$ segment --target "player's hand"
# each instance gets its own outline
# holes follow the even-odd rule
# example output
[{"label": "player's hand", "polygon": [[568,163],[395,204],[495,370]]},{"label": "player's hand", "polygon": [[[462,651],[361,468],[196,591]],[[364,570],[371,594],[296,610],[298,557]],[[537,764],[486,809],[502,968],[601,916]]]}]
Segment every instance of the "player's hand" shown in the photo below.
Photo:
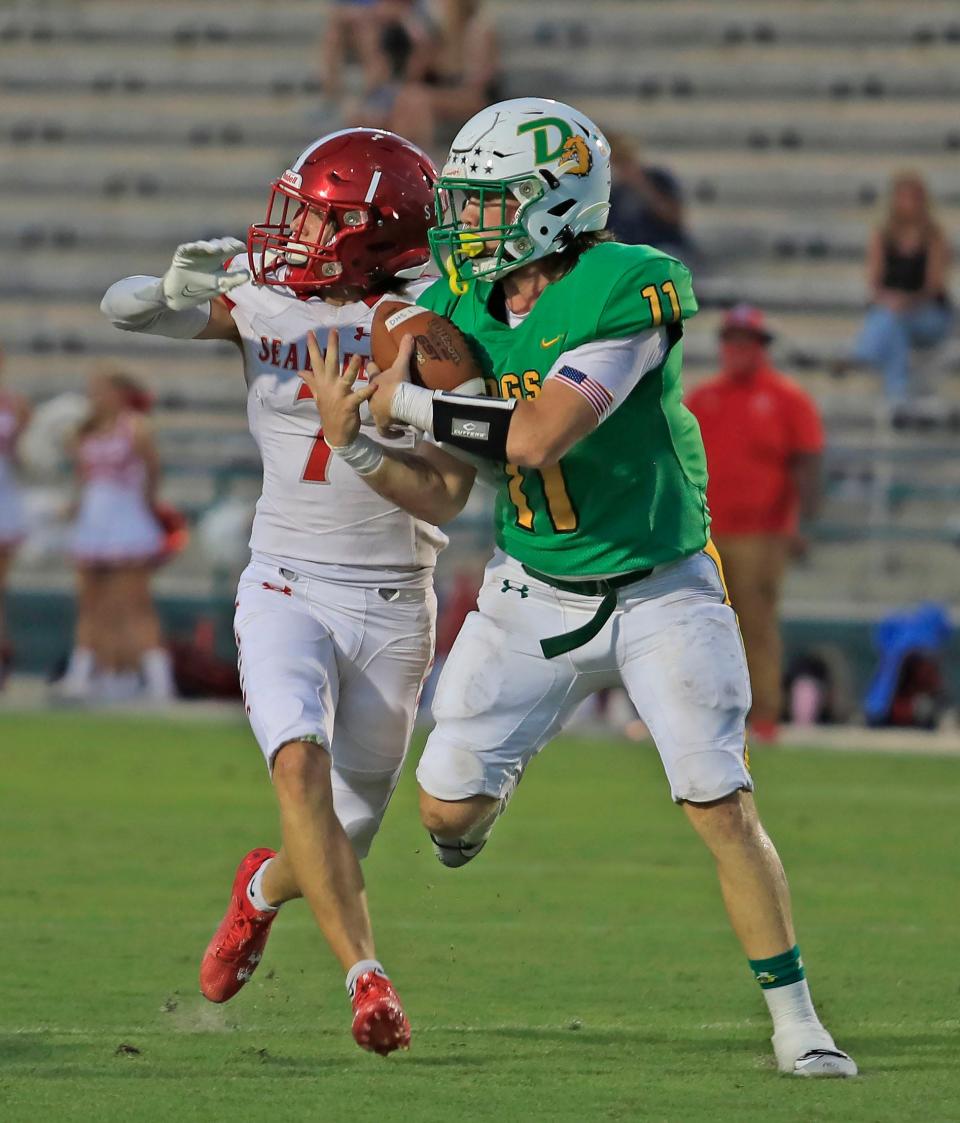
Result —
[{"label": "player's hand", "polygon": [[162,281],[164,300],[168,308],[178,311],[212,300],[249,280],[250,274],[245,270],[227,273],[223,267],[225,262],[240,253],[246,253],[246,244],[231,236],[205,241],[198,241],[182,244],[175,251],[172,262]]},{"label": "player's hand", "polygon": [[374,396],[376,387],[369,385],[355,391],[353,387],[359,373],[362,357],[356,354],[352,356],[345,370],[341,373],[338,333],[333,329],[329,334],[326,354],[321,351],[314,332],[307,333],[307,344],[312,370],[303,370],[298,373],[311,391],[320,416],[325,440],[331,446],[340,447],[350,444],[360,431],[360,405]]},{"label": "player's hand", "polygon": [[385,435],[391,435],[391,431],[395,432],[398,423],[391,413],[391,409],[394,393],[398,385],[411,379],[410,368],[415,349],[415,341],[413,335],[407,334],[402,338],[395,360],[389,368],[377,372],[370,380],[376,392],[370,402],[371,414],[380,432]]},{"label": "player's hand", "polygon": [[[406,435],[405,427],[389,423],[385,427],[378,424],[373,414],[370,399],[362,403],[360,410],[361,426],[375,426],[380,435],[388,439],[398,439]],[[365,368],[365,373],[376,390],[376,380],[382,371],[371,358]]]}]

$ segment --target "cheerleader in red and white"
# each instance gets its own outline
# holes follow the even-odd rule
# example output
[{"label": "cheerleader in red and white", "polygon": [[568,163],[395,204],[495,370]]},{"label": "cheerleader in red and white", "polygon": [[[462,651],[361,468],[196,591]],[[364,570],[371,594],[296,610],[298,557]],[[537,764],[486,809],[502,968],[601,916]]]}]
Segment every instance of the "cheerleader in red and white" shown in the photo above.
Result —
[{"label": "cheerleader in red and white", "polygon": [[[24,398],[0,387],[0,687],[2,687],[11,659],[11,652],[6,636],[4,605],[8,571],[15,552],[26,533],[27,523],[24,507],[16,477],[15,467],[17,442],[29,419],[30,407]],[[0,371],[4,357],[0,352]]]},{"label": "cheerleader in red and white", "polygon": [[159,463],[146,414],[151,400],[129,375],[118,372],[99,372],[91,378],[88,390],[91,412],[75,438],[74,451],[80,486],[76,517],[70,535],[70,551],[78,570],[77,618],[74,647],[58,692],[64,697],[83,700],[90,697],[96,676],[101,676],[108,696],[111,686],[141,674],[148,698],[163,700],[175,695],[170,658],[162,643],[160,625],[150,592],[150,574],[164,552],[164,531],[155,513]]}]

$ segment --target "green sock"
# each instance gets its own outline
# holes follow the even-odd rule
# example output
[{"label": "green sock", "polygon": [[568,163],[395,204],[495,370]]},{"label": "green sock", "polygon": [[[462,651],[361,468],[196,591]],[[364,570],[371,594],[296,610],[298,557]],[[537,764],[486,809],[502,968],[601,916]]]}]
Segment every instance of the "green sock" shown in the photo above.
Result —
[{"label": "green sock", "polygon": [[762,989],[766,990],[781,987],[801,981],[805,978],[805,972],[800,953],[797,945],[785,952],[770,958],[755,960],[748,960],[750,968]]}]

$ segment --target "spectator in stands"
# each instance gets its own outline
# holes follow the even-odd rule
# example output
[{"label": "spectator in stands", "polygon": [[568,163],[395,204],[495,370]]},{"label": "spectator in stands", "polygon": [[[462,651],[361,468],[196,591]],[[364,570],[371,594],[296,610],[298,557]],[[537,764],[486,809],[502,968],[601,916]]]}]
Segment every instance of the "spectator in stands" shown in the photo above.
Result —
[{"label": "spectator in stands", "polygon": [[499,45],[496,28],[484,12],[482,0],[439,0],[439,50],[417,84],[410,82],[404,91],[404,97],[411,99],[410,113],[419,111],[421,98],[427,104],[435,134],[445,126],[460,125],[483,108],[501,99]]},{"label": "spectator in stands", "polygon": [[338,98],[343,92],[343,68],[352,58],[358,61],[362,71],[362,88],[366,95],[390,81],[391,69],[389,57],[383,50],[382,35],[389,24],[399,25],[412,42],[422,42],[428,38],[429,24],[425,16],[423,0],[338,0],[327,9],[321,48],[322,81],[327,97]]},{"label": "spectator in stands", "polygon": [[146,416],[151,399],[125,372],[103,371],[94,374],[89,385],[90,414],[77,433],[73,448],[81,489],[69,545],[78,573],[77,617],[74,647],[57,693],[66,700],[90,700],[98,687],[104,700],[115,700],[138,693],[141,677],[147,698],[160,702],[175,695],[170,658],[163,645],[159,620],[150,595],[150,572],[164,549],[164,532],[154,512],[159,476],[159,462]]},{"label": "spectator in stands", "polygon": [[376,64],[371,72],[379,74],[379,80],[367,89],[362,97],[348,101],[343,108],[343,124],[348,127],[368,127],[400,132],[422,148],[428,149],[433,142],[434,123],[427,104],[409,96],[408,89],[415,86],[426,65],[424,60],[431,51],[424,52],[405,21],[391,20],[379,25],[375,38]]},{"label": "spectator in stands", "polygon": [[486,18],[479,0],[441,0],[439,26],[424,24],[413,30],[409,21],[388,20],[379,34],[380,68],[385,78],[361,103],[348,106],[345,111],[346,124],[389,129],[407,137],[428,151],[437,144],[439,130],[452,123],[459,124],[499,97],[499,52],[495,26]]},{"label": "spectator in stands", "polygon": [[612,177],[609,226],[619,240],[631,244],[647,244],[684,260],[690,260],[694,246],[685,226],[684,203],[681,187],[675,176],[665,167],[642,162],[639,146],[632,138],[618,134],[607,134],[611,147]]},{"label": "spectator in stands", "polygon": [[750,722],[754,741],[775,741],[781,709],[781,645],[777,613],[781,584],[789,556],[807,550],[798,528],[813,518],[819,503],[823,430],[815,403],[797,384],[771,366],[767,349],[773,337],[759,308],[739,304],[725,315],[720,331],[720,372],[699,385],[689,396],[686,403],[699,421],[707,454],[709,479],[707,496],[712,518],[711,533],[722,558],[731,601],[739,617],[754,694]]},{"label": "spectator in stands", "polygon": [[910,360],[912,347],[931,347],[941,342],[950,330],[952,315],[948,287],[950,246],[932,211],[926,184],[919,174],[907,171],[896,175],[892,180],[886,217],[871,235],[867,258],[867,279],[872,301],[853,351],[853,360],[881,368],[887,400],[894,404],[908,401],[911,396]]},{"label": "spectator in stands", "polygon": [[[30,407],[24,398],[0,387],[0,689],[2,689],[11,662],[12,654],[7,638],[5,623],[5,597],[8,571],[15,552],[26,533],[26,518],[15,476],[15,459],[17,442],[29,419]],[[0,374],[3,366],[3,355],[0,351]]]}]

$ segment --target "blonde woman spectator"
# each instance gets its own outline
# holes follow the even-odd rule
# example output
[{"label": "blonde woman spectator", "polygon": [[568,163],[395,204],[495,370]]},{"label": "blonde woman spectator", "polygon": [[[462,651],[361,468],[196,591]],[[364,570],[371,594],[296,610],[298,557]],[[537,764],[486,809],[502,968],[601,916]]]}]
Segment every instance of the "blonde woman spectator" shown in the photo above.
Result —
[{"label": "blonde woman spectator", "polygon": [[98,675],[106,698],[116,697],[119,688],[142,674],[147,696],[158,701],[174,695],[170,656],[162,645],[160,626],[149,589],[151,571],[164,550],[164,533],[154,511],[159,474],[158,458],[145,414],[149,407],[149,397],[128,375],[118,372],[99,372],[92,377],[89,385],[90,415],[79,430],[73,448],[81,489],[69,547],[77,568],[77,616],[74,646],[58,692],[66,699],[83,700],[91,698]]},{"label": "blonde woman spectator", "polygon": [[[29,419],[30,409],[25,399],[0,387],[0,689],[2,687],[11,662],[12,653],[6,637],[4,603],[8,570],[15,552],[26,533],[26,518],[15,475],[16,445]],[[0,372],[2,372],[3,356],[0,351]]]},{"label": "blonde woman spectator", "polygon": [[920,174],[908,170],[893,177],[886,216],[870,237],[867,260],[867,279],[872,301],[853,352],[853,360],[877,367],[882,371],[886,396],[891,403],[903,403],[911,397],[910,359],[913,346],[930,347],[942,341],[950,330],[952,315],[948,287],[950,248],[943,231],[933,215],[926,185]]}]

